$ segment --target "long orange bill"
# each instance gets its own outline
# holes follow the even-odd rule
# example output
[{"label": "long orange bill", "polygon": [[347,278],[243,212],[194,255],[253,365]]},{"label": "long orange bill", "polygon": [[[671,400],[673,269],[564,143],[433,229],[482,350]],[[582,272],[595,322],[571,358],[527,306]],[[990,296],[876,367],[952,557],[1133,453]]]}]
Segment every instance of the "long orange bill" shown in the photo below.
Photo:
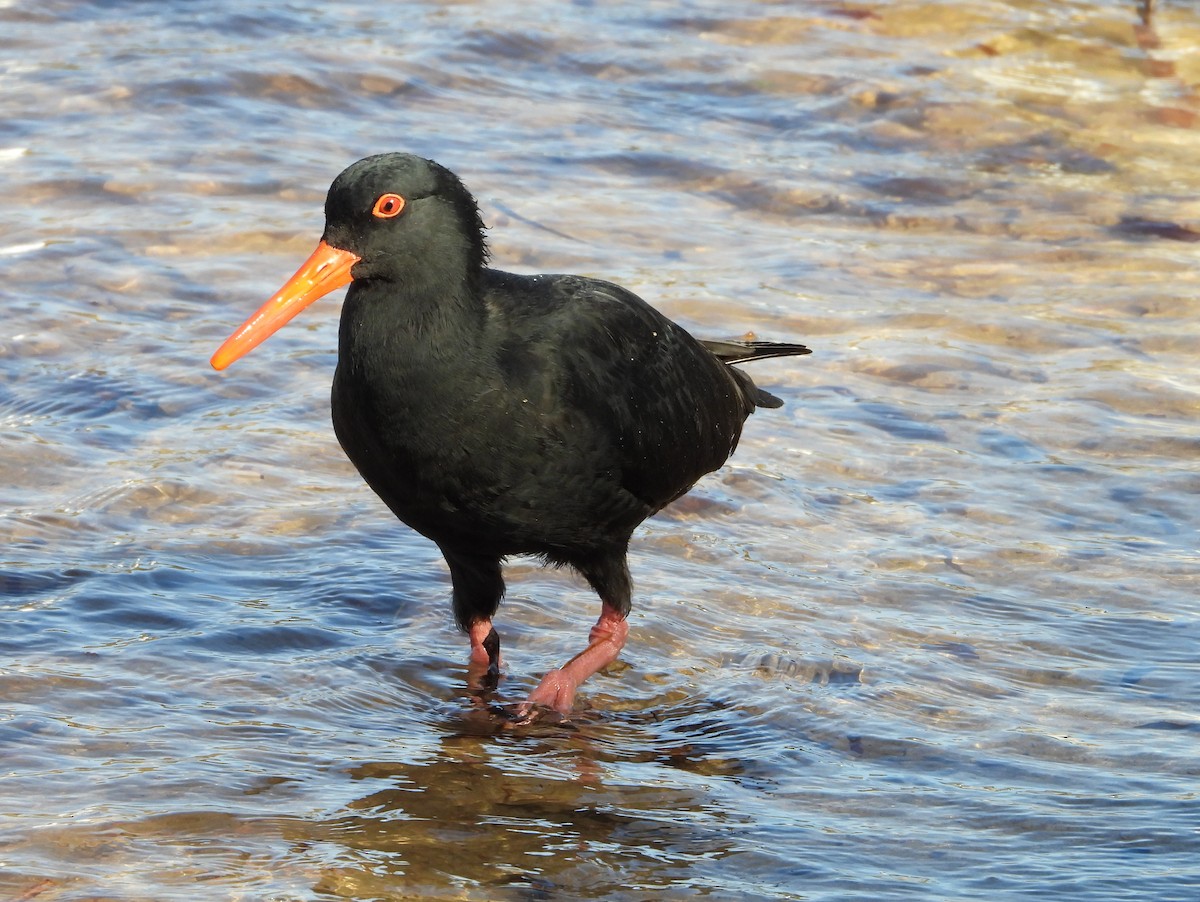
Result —
[{"label": "long orange bill", "polygon": [[318,299],[351,281],[350,269],[362,258],[348,251],[332,247],[322,240],[312,254],[283,287],[226,340],[211,358],[211,365],[218,370],[222,370],[252,350],[308,306]]}]

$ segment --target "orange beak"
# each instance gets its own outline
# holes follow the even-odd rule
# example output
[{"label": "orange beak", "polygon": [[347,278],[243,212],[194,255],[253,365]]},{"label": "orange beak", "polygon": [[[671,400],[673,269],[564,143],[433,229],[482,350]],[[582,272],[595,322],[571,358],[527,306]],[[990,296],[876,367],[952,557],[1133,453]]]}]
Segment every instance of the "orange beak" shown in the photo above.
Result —
[{"label": "orange beak", "polygon": [[322,240],[313,253],[277,293],[273,296],[232,335],[226,340],[211,358],[211,365],[218,370],[222,370],[252,350],[316,300],[352,281],[350,270],[361,258],[348,251],[332,247]]}]

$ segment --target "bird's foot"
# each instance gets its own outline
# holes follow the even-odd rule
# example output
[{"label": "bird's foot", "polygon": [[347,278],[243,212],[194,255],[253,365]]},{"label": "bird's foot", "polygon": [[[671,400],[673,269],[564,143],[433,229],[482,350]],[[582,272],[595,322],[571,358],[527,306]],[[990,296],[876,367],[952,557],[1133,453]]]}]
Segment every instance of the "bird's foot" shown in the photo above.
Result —
[{"label": "bird's foot", "polygon": [[550,671],[517,710],[518,723],[528,723],[536,719],[539,706],[551,709],[565,716],[571,713],[577,688],[588,678],[616,660],[626,641],[628,625],[625,619],[616,609],[605,604],[600,618],[589,634],[589,646],[560,669]]},{"label": "bird's foot", "polygon": [[564,669],[550,670],[518,709],[518,716],[523,723],[531,721],[536,718],[535,709],[540,706],[551,709],[565,716],[571,714],[579,681]]}]

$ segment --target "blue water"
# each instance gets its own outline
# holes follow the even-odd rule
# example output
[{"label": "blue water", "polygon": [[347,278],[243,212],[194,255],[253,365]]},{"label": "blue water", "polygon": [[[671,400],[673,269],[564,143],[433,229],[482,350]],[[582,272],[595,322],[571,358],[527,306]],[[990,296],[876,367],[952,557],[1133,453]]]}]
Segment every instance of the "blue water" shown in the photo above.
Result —
[{"label": "blue water", "polygon": [[[1200,348],[1197,9],[1164,2],[1144,27],[1132,2],[654,3],[628,8],[587,4],[31,3],[0,3],[0,398],[0,540],[0,897],[19,899],[969,899],[1188,900],[1200,896],[1200,555]],[[569,721],[511,729],[466,690],[466,642],[452,627],[448,577],[435,548],[397,523],[342,458],[327,418],[338,299],[324,300],[225,374],[209,370],[208,355],[305,258],[320,235],[327,183],[355,158],[389,149],[423,153],[456,170],[480,200],[498,267],[593,274],[624,283],[698,334],[804,340],[813,356],[756,364],[755,377],[787,405],[752,417],[734,461],[634,536],[635,611],[622,663],[586,684]],[[508,668],[496,701],[518,701],[542,673],[579,650],[599,605],[579,581],[514,560],[500,619]]]}]

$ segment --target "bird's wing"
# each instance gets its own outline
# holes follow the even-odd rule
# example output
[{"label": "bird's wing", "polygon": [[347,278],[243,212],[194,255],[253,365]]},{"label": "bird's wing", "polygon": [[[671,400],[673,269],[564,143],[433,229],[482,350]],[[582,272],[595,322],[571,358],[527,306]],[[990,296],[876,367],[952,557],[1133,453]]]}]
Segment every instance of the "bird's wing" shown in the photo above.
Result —
[{"label": "bird's wing", "polygon": [[[655,511],[686,491],[698,478],[722,465],[737,444],[743,421],[755,405],[754,392],[696,339],[631,292],[612,283],[575,276],[501,276],[516,282],[497,282],[489,296],[503,312],[504,332],[511,338],[501,354],[508,376],[532,389],[525,393],[551,427],[586,433],[587,449],[595,448],[595,459],[610,467],[622,487]],[[520,295],[521,308],[503,300]]]},{"label": "bird's wing", "polygon": [[729,339],[723,340],[699,339],[701,344],[725,363],[735,364],[778,357],[807,355],[812,352],[806,345],[793,343],[742,339]]}]

